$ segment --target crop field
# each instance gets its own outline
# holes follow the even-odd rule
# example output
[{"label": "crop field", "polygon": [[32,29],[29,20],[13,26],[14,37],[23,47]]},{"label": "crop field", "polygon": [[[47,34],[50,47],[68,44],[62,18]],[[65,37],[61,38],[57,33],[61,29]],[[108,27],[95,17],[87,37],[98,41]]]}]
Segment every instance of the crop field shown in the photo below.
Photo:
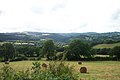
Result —
[{"label": "crop field", "polygon": [[[118,61],[92,61],[86,62],[88,61],[82,62],[83,63],[79,65],[77,61],[65,61],[64,63],[74,67],[76,74],[77,72],[81,80],[120,80],[120,62]],[[10,63],[9,65],[14,69],[17,71],[25,70],[29,68],[30,69],[32,65],[33,64],[31,63],[35,61],[17,61],[19,62],[10,62]],[[87,73],[80,73],[79,71],[80,67],[87,67]],[[40,63],[44,63],[43,62],[48,64],[50,62],[48,61],[40,61]],[[0,65],[0,69],[4,63],[1,62]],[[8,65],[7,63],[6,65]]]},{"label": "crop field", "polygon": [[120,43],[116,43],[112,44],[99,44],[93,47],[94,48],[98,49],[101,48],[99,49],[106,48],[114,48],[116,46],[120,46]]}]

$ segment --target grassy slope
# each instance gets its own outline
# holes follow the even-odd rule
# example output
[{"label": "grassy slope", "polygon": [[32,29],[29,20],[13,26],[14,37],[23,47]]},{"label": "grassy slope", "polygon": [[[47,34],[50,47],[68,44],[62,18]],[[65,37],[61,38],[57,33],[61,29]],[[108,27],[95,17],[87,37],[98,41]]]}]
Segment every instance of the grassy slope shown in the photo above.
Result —
[{"label": "grassy slope", "polygon": [[112,48],[116,46],[120,46],[120,43],[116,43],[112,44],[99,44],[93,47],[94,48],[98,49],[101,48],[99,49],[104,48]]},{"label": "grassy slope", "polygon": [[[68,63],[73,66],[74,66],[75,72],[78,72],[80,76],[80,78],[87,80],[120,80],[120,62],[118,61],[101,61],[87,62],[83,62],[83,63],[82,65],[78,65],[78,63],[76,62],[67,62],[69,61],[65,62],[66,63]],[[32,68],[31,67],[33,61],[21,61],[17,62],[12,62],[11,61],[10,66],[17,70],[24,70],[28,68]],[[83,66],[87,67],[88,71],[88,73],[84,74],[79,73],[80,66],[81,67]],[[46,62],[44,63],[48,63],[48,61],[40,61],[41,63]],[[0,67],[1,67],[3,63],[0,63]]]}]

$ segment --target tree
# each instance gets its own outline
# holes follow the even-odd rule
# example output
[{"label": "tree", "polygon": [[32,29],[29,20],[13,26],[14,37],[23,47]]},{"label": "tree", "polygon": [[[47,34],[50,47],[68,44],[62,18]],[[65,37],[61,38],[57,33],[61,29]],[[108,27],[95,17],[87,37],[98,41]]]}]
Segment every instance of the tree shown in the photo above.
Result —
[{"label": "tree", "polygon": [[115,56],[115,59],[116,57],[119,61],[120,57],[120,46],[117,46],[113,48],[111,52],[111,56]]},{"label": "tree", "polygon": [[0,46],[0,57],[2,60],[3,56],[3,50],[1,44]]},{"label": "tree", "polygon": [[8,43],[4,43],[1,48],[2,48],[2,54],[4,55],[1,55],[5,58],[3,59],[8,61],[9,59],[13,59],[15,55],[15,49],[13,45],[14,44]]},{"label": "tree", "polygon": [[53,40],[48,40],[44,42],[42,50],[42,54],[46,56],[48,60],[53,59],[54,55],[55,57],[54,51],[55,53],[55,46]]},{"label": "tree", "polygon": [[16,52],[18,52],[18,54],[22,54],[26,56],[27,57],[38,57],[40,54],[40,50],[41,48],[37,46],[17,46],[16,48]]},{"label": "tree", "polygon": [[91,54],[91,49],[90,45],[78,39],[75,39],[71,41],[67,49],[67,59],[69,60],[73,59],[74,60],[78,60],[82,57],[80,56],[89,57],[93,54]]}]

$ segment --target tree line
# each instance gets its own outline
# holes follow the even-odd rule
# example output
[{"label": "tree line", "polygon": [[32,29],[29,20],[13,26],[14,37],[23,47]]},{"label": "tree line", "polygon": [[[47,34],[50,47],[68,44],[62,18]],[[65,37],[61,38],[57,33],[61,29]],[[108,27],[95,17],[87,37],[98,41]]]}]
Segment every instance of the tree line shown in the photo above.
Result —
[{"label": "tree line", "polygon": [[94,55],[99,54],[105,54],[110,55],[111,58],[116,58],[114,59],[119,60],[120,58],[120,47],[118,46],[117,46],[112,49],[93,49],[91,45],[88,43],[84,41],[82,41],[79,39],[74,39],[70,41],[67,45],[61,46],[55,44],[53,40],[46,40],[41,44],[38,46],[33,45],[33,46],[26,45],[20,46],[16,46],[12,43],[5,43],[1,45],[0,46],[0,61],[17,60],[26,60],[30,58],[31,60],[31,58],[38,59],[46,58],[48,60],[80,60],[84,58],[87,59],[93,59],[94,57]]}]

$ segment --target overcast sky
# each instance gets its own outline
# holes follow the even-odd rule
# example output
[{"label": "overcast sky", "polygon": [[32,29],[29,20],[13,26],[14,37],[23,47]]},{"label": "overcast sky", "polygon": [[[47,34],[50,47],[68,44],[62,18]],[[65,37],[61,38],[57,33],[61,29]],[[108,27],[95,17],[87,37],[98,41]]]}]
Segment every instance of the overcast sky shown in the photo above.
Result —
[{"label": "overcast sky", "polygon": [[81,33],[82,32],[108,32],[119,31],[120,33],[120,0],[0,0],[0,32],[19,32],[28,31],[47,32],[58,32],[62,33],[77,32]]}]

